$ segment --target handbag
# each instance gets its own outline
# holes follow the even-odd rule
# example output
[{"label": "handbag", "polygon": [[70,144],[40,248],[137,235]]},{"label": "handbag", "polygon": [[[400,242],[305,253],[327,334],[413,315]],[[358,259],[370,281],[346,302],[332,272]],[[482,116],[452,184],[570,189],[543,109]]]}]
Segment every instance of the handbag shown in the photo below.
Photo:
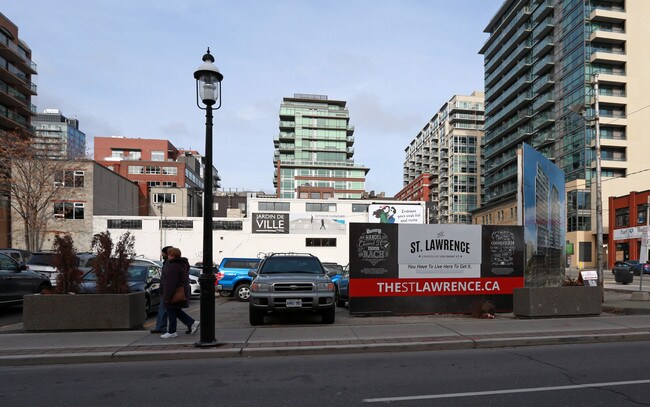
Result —
[{"label": "handbag", "polygon": [[175,288],[173,295],[171,299],[170,304],[176,304],[188,301],[185,295],[185,291],[184,286],[180,286]]}]

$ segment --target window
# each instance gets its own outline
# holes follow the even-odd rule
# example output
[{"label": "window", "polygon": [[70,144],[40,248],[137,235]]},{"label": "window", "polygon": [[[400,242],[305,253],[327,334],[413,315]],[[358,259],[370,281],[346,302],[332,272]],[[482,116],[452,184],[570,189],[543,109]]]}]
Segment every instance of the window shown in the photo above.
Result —
[{"label": "window", "polygon": [[128,174],[144,174],[144,167],[142,166],[128,166]]},{"label": "window", "polygon": [[334,203],[307,203],[306,206],[306,211],[309,212],[335,212],[336,210],[336,204]]},{"label": "window", "polygon": [[336,238],[306,238],[306,246],[309,247],[336,247]]},{"label": "window", "polygon": [[615,218],[616,226],[619,227],[624,227],[629,226],[629,208],[619,208],[621,209],[616,209],[615,214]]},{"label": "window", "polygon": [[258,209],[261,211],[290,211],[290,203],[286,202],[259,202],[258,205]]},{"label": "window", "polygon": [[64,170],[66,171],[59,171],[54,174],[54,185],[64,187],[76,187],[80,188],[84,187],[84,179],[85,175],[84,171]]},{"label": "window", "polygon": [[154,194],[153,195],[153,202],[156,203],[176,203],[176,194],[174,193],[156,193]]},{"label": "window", "polygon": [[213,230],[243,230],[243,222],[241,221],[213,221]]},{"label": "window", "polygon": [[368,212],[368,209],[369,205],[367,204],[352,204],[352,212],[355,213],[359,213]]},{"label": "window", "polygon": [[162,174],[165,175],[177,175],[177,167],[162,167]]},{"label": "window", "polygon": [[161,167],[153,166],[146,166],[145,171],[146,174],[153,175],[160,175],[161,173]]},{"label": "window", "polygon": [[579,242],[579,261],[584,262],[591,262],[592,260],[592,246],[591,242]]},{"label": "window", "polygon": [[193,229],[193,221],[191,220],[172,220],[166,219],[168,220],[162,220],[162,228],[165,229]]},{"label": "window", "polygon": [[59,219],[84,219],[84,210],[85,204],[80,202],[54,202],[54,218]]},{"label": "window", "polygon": [[646,215],[647,217],[647,203],[645,204],[637,205],[637,224],[644,224],[644,226],[647,222]]},{"label": "window", "polygon": [[164,151],[151,151],[151,161],[164,161]]},{"label": "window", "polygon": [[142,229],[142,220],[128,219],[107,219],[107,229]]}]

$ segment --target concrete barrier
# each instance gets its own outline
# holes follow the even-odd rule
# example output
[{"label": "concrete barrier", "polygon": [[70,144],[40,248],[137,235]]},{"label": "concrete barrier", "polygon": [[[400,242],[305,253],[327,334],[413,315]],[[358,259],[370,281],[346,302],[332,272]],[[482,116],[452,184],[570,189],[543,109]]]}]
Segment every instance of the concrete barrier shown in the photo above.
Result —
[{"label": "concrete barrier", "polygon": [[600,315],[602,312],[602,287],[564,286],[560,287],[535,287],[515,288],[513,299],[513,313],[519,317],[546,317],[579,316]]},{"label": "concrete barrier", "polygon": [[145,313],[145,292],[121,294],[41,295],[25,295],[23,307],[23,326],[26,331],[73,331],[96,330],[130,330],[141,329],[146,318]]}]

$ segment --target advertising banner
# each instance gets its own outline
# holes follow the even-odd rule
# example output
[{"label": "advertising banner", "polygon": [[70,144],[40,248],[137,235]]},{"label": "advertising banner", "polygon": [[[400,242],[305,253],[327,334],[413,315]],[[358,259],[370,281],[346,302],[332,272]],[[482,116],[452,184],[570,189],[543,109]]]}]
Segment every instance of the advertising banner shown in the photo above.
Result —
[{"label": "advertising banner", "polygon": [[346,221],[344,215],[329,213],[292,213],[290,216],[290,233],[293,234],[305,233],[346,234]]},{"label": "advertising banner", "polygon": [[416,225],[364,224],[352,223],[350,229],[350,314],[384,313],[388,314],[467,313],[478,303],[492,301],[499,310],[511,310],[514,289],[524,286],[525,247],[523,226],[497,226],[434,224]]},{"label": "advertising banner", "polygon": [[424,224],[424,210],[421,205],[409,204],[400,204],[389,203],[385,204],[371,204],[368,208],[368,223],[411,223]]},{"label": "advertising banner", "polygon": [[481,251],[481,225],[472,225],[432,224],[428,225],[400,225],[400,235],[398,257],[400,278],[424,278],[459,277],[473,278],[480,277]]},{"label": "advertising banner", "polygon": [[522,148],[518,153],[518,160],[520,179],[520,200],[523,211],[523,224],[525,232],[524,236],[530,258],[526,265],[525,275],[526,286],[532,287],[555,286],[561,286],[565,272],[566,217],[565,180],[564,172],[542,154],[530,146],[524,143]]},{"label": "advertising banner", "polygon": [[252,213],[252,233],[283,234],[289,233],[289,213]]}]

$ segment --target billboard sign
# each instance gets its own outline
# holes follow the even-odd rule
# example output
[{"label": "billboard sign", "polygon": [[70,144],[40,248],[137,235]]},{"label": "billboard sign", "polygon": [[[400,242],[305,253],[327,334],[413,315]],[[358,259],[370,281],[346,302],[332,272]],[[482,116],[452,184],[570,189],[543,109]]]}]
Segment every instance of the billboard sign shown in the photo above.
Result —
[{"label": "billboard sign", "polygon": [[437,224],[414,225],[367,224],[352,223],[350,227],[350,313],[355,314],[388,313],[397,315],[436,313],[468,313],[477,301],[493,301],[499,310],[511,310],[513,289],[523,286],[524,252],[523,228],[519,226],[497,226]]},{"label": "billboard sign", "polygon": [[409,223],[424,224],[424,209],[421,205],[411,204],[399,204],[389,203],[383,204],[371,204],[368,208],[368,223]]},{"label": "billboard sign", "polygon": [[284,234],[289,233],[289,213],[252,213],[252,233],[279,234]]}]

